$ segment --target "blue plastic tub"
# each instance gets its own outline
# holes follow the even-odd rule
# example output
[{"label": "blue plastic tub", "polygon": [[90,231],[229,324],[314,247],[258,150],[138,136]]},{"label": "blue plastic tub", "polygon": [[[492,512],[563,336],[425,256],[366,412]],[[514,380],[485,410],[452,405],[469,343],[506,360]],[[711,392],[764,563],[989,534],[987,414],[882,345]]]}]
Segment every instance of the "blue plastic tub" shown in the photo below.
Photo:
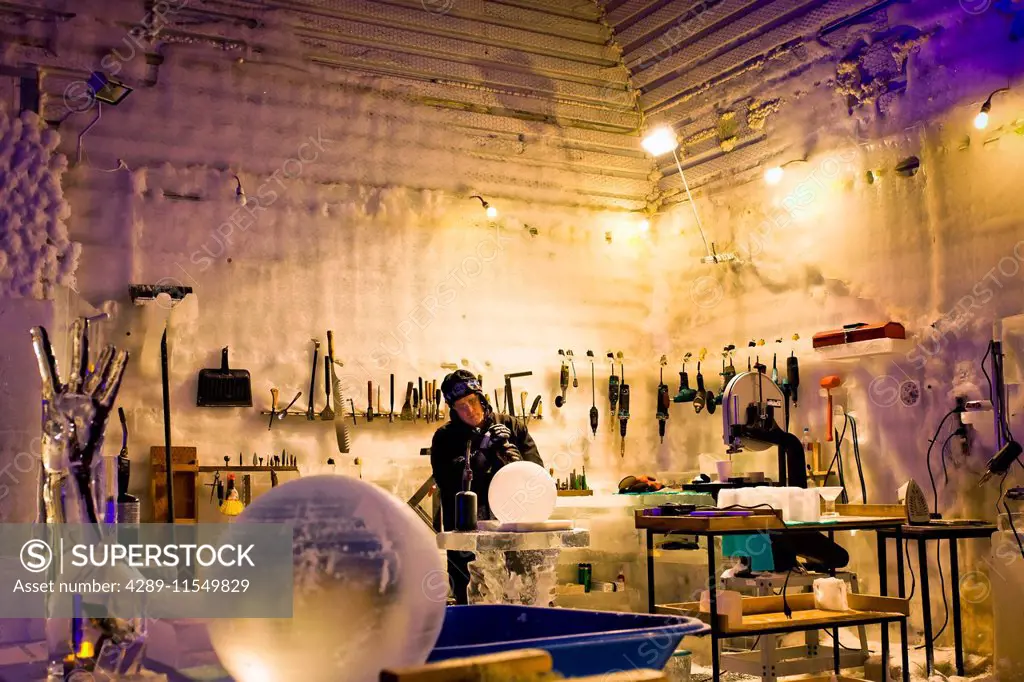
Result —
[{"label": "blue plastic tub", "polygon": [[447,606],[443,628],[428,661],[437,661],[533,647],[546,650],[552,655],[554,670],[566,676],[583,676],[638,669],[662,669],[685,635],[705,634],[710,629],[698,619],[684,617],[506,605]]}]

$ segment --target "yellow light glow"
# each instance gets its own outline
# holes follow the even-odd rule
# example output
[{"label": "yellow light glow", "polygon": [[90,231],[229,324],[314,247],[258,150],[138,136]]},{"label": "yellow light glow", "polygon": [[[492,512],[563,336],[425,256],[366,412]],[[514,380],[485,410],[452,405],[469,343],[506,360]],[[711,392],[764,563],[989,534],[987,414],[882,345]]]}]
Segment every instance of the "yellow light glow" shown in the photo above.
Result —
[{"label": "yellow light glow", "polygon": [[978,114],[974,120],[974,125],[977,129],[981,130],[986,128],[988,124],[989,120],[989,115],[987,112],[983,111]]},{"label": "yellow light glow", "polygon": [[493,206],[488,206],[486,209],[486,213],[487,217],[492,219],[497,217],[498,213],[497,209]]},{"label": "yellow light glow", "polygon": [[95,655],[93,643],[87,640],[83,640],[81,644],[79,651],[77,655],[80,658],[91,658]]},{"label": "yellow light glow", "polygon": [[783,169],[779,166],[775,166],[766,170],[764,175],[766,183],[770,185],[776,185],[780,183],[783,177],[784,173]]},{"label": "yellow light glow", "polygon": [[650,228],[650,220],[645,219],[640,222],[639,226],[641,232],[648,232]]},{"label": "yellow light glow", "polygon": [[672,127],[662,126],[651,131],[642,141],[642,147],[650,154],[656,157],[666,154],[675,150],[679,145]]}]

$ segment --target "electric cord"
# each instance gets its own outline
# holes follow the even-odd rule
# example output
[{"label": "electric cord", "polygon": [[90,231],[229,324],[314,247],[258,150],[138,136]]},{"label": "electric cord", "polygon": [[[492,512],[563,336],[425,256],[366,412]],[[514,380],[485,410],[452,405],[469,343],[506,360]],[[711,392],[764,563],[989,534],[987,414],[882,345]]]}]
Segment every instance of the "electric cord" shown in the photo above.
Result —
[{"label": "electric cord", "polygon": [[916,577],[911,562],[909,551],[909,542],[904,541],[904,545],[905,563],[911,575],[911,588],[908,600],[912,601],[916,591]]},{"label": "electric cord", "polygon": [[948,435],[942,446],[940,454],[941,459],[945,485],[949,485],[949,477],[946,462],[947,449],[952,438],[956,436],[956,430]]},{"label": "electric cord", "polygon": [[[939,572],[941,592],[944,610],[944,620],[938,631],[934,633],[930,641],[934,645],[945,629],[948,624],[949,614],[948,604],[945,593],[945,588],[944,575],[942,567],[941,539],[937,542],[938,552],[937,561]],[[924,649],[927,644],[921,644],[914,648],[917,650]],[[920,567],[922,573],[928,570],[928,566]],[[922,604],[922,608],[930,608],[930,604]]]},{"label": "electric cord", "polygon": [[935,442],[938,438],[940,433],[948,418],[958,412],[954,409],[946,413],[941,420],[939,425],[929,443],[928,449],[926,453],[926,462],[930,481],[933,493],[934,511],[938,512],[938,501],[937,488],[931,462],[931,452]]},{"label": "electric cord", "polygon": [[[849,651],[861,651],[861,649],[849,647],[843,644],[839,640],[838,644],[840,648]],[[830,639],[834,639],[829,629],[825,629],[824,631],[826,635],[828,635]],[[872,650],[868,649],[868,653],[876,653]]]},{"label": "electric cord", "polygon": [[1009,441],[1015,440],[1009,426],[1002,394],[996,397],[994,384],[985,367],[985,362],[989,355],[992,354],[994,365],[1001,367],[1002,361],[992,352],[996,341],[990,340],[981,362],[981,369],[988,383],[989,389],[989,400],[993,404],[993,408],[999,410],[1000,420],[1000,426],[1004,439]]},{"label": "electric cord", "polygon": [[847,417],[851,426],[851,435],[853,450],[859,478],[861,483],[862,501],[864,504],[868,504],[868,499],[865,480],[863,470],[862,462],[859,449],[859,442],[856,419],[852,417]]},{"label": "electric cord", "polygon": [[823,482],[827,485],[828,480],[832,473],[834,467],[838,464],[838,475],[840,483],[844,487],[843,496],[844,503],[848,503],[848,498],[846,495],[845,489],[842,463],[841,458],[841,445],[846,433],[849,418],[844,416],[844,421],[843,430],[841,434],[836,429],[834,438],[836,446],[836,452],[826,472],[825,478]]},{"label": "electric cord", "polygon": [[1006,478],[1010,475],[1008,470],[1001,479],[999,488],[1000,494],[996,504],[996,512],[1000,514],[1000,504],[1006,513],[1008,522],[1022,556],[1024,559],[1024,545],[1013,521],[1013,515],[1011,510],[1005,500],[1005,494],[1004,489]]},{"label": "electric cord", "polygon": [[792,619],[792,610],[788,603],[786,591],[790,577],[794,568],[790,568],[788,572],[782,588],[783,608],[784,613],[787,619]]}]

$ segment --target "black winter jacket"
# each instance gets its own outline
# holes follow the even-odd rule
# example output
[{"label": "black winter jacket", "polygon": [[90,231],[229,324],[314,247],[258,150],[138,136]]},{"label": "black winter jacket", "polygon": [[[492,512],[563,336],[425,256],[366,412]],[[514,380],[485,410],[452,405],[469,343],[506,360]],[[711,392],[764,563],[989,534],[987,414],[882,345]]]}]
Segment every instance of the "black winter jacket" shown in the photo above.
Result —
[{"label": "black winter jacket", "polygon": [[491,480],[498,469],[516,459],[508,459],[494,451],[484,454],[477,451],[484,432],[495,423],[502,423],[512,431],[512,441],[524,460],[544,466],[534,441],[521,421],[507,415],[497,415],[490,410],[484,422],[476,433],[453,413],[449,422],[438,429],[434,434],[431,447],[431,462],[434,480],[437,485],[441,499],[443,530],[455,530],[455,495],[461,491],[467,445],[471,441],[474,454],[472,465],[473,478],[471,488],[478,496],[478,517],[482,520],[492,518],[488,503],[488,490]]}]

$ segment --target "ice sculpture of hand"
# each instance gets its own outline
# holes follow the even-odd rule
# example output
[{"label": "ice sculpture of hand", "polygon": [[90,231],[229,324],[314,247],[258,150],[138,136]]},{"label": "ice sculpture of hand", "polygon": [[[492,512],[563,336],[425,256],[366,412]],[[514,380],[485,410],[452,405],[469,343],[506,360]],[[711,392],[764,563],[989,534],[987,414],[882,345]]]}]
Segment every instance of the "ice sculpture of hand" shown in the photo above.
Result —
[{"label": "ice sculpture of hand", "polygon": [[31,328],[31,336],[42,382],[43,423],[42,446],[42,477],[37,521],[51,523],[99,523],[103,521],[96,509],[103,503],[97,499],[94,485],[101,460],[100,454],[106,423],[120,387],[129,356],[127,351],[116,349],[112,344],[105,347],[94,367],[90,369],[88,341],[88,319],[80,318],[73,323],[71,338],[71,368],[66,383],[62,383],[46,330],[41,327]]}]

